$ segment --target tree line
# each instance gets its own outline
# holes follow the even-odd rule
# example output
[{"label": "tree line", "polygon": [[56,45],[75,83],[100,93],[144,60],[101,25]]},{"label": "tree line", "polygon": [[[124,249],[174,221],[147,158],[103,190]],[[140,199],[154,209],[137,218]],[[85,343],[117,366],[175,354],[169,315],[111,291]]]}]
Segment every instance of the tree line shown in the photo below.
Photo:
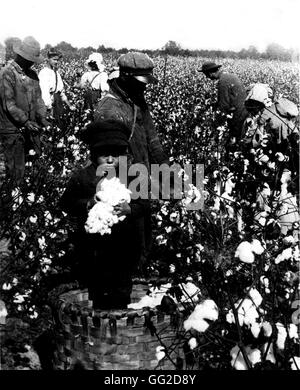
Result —
[{"label": "tree line", "polygon": [[[176,41],[168,41],[161,49],[151,50],[141,50],[151,56],[164,55],[178,56],[215,58],[258,59],[289,61],[299,61],[299,52],[293,49],[287,49],[276,43],[270,43],[266,48],[264,52],[259,52],[255,46],[251,46],[247,49],[244,48],[237,52],[230,50],[211,50],[203,49],[191,50],[182,48]],[[65,59],[75,59],[89,56],[90,53],[94,52],[95,48],[91,46],[78,48],[74,47],[68,42],[63,41],[54,46],[54,47],[61,51]],[[14,37],[9,37],[4,41],[4,45],[0,44],[0,59],[6,60],[6,61],[14,57],[13,46],[21,42],[20,38]],[[135,51],[138,49],[128,48],[115,49],[111,47],[106,47],[102,44],[96,49],[97,53],[119,55],[131,51]],[[53,46],[47,43],[42,50],[42,54],[46,55],[49,48]]]}]

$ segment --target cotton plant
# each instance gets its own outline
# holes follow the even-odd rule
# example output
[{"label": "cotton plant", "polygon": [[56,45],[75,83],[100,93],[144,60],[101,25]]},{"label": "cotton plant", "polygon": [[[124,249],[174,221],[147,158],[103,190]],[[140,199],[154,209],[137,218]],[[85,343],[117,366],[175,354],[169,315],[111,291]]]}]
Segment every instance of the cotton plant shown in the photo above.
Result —
[{"label": "cotton plant", "polygon": [[90,209],[85,225],[85,229],[87,233],[94,234],[99,233],[100,235],[111,234],[111,230],[112,226],[124,220],[125,216],[118,217],[114,212],[114,206],[124,202],[130,203],[131,198],[130,196],[131,192],[116,176],[110,179],[104,178],[101,183],[99,191],[95,195],[96,204]]}]

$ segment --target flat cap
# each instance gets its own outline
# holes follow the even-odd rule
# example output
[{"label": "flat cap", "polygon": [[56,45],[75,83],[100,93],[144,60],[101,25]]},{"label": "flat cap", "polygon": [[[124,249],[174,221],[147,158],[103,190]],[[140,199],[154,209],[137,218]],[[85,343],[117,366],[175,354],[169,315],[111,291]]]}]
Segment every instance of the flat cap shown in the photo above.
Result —
[{"label": "flat cap", "polygon": [[47,53],[47,57],[50,58],[56,57],[61,58],[62,58],[62,53],[58,50],[55,48],[50,48]]},{"label": "flat cap", "polygon": [[206,73],[207,72],[214,71],[220,68],[223,65],[219,65],[213,62],[205,62],[204,64],[203,62],[202,68],[197,70],[200,72]]},{"label": "flat cap", "polygon": [[158,80],[153,76],[153,72],[154,64],[151,58],[147,54],[139,52],[128,52],[128,53],[121,55],[118,60],[118,65],[121,73],[134,77],[138,80],[145,83],[153,83]]}]

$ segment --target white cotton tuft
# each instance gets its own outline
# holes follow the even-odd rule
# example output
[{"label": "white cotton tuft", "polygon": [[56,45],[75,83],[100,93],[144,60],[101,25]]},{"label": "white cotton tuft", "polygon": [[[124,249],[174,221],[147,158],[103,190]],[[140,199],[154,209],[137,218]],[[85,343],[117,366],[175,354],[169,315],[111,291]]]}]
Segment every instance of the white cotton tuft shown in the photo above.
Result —
[{"label": "white cotton tuft", "polygon": [[268,337],[270,337],[272,334],[272,327],[270,323],[271,322],[265,321],[262,324],[262,328],[265,336]]},{"label": "white cotton tuft", "polygon": [[209,326],[208,322],[202,319],[190,319],[190,318],[185,321],[184,322],[184,329],[187,331],[193,329],[201,333],[205,332]]},{"label": "white cotton tuft", "polygon": [[198,345],[196,338],[192,337],[194,338],[191,338],[188,342],[189,345],[191,350],[195,349]]},{"label": "white cotton tuft", "polygon": [[254,253],[259,255],[263,253],[264,251],[264,250],[263,246],[262,246],[260,241],[256,239],[255,239],[253,240],[252,240],[251,244],[252,248],[252,252],[254,252]]},{"label": "white cotton tuft", "polygon": [[299,335],[297,326],[294,324],[290,324],[288,327],[288,332],[289,338],[294,339],[292,338],[299,339]]},{"label": "white cotton tuft", "polygon": [[250,347],[246,347],[246,352],[251,363],[254,365],[260,362],[261,360],[261,351],[258,349],[253,349],[253,351]]},{"label": "white cotton tuft", "polygon": [[250,325],[250,329],[252,334],[255,338],[258,338],[261,328],[261,324],[260,324],[256,322],[255,322]]},{"label": "white cotton tuft", "polygon": [[296,370],[299,371],[300,369],[300,357],[296,356],[292,357],[289,361],[291,364],[291,368],[292,370]]},{"label": "white cotton tuft", "polygon": [[103,179],[100,186],[100,190],[96,194],[95,198],[98,202],[90,209],[85,226],[85,231],[91,234],[99,233],[102,235],[111,233],[111,227],[119,222],[124,220],[125,216],[118,217],[114,212],[114,206],[126,201],[126,202],[130,203],[130,195],[131,191],[127,189],[125,185],[121,183],[119,179],[115,177],[108,179]]},{"label": "white cotton tuft", "polygon": [[189,281],[186,283],[179,284],[183,294],[182,301],[182,302],[191,301],[195,302],[199,300],[198,295],[199,293],[200,295],[200,289],[193,283]]},{"label": "white cotton tuft", "polygon": [[260,306],[263,300],[263,299],[261,295],[257,289],[253,288],[251,288],[248,294],[253,302],[257,307]]},{"label": "white cotton tuft", "polygon": [[156,351],[156,358],[158,361],[162,360],[165,356],[165,348],[161,346],[157,346]]},{"label": "white cotton tuft", "polygon": [[204,320],[209,320],[214,321],[218,319],[218,309],[214,301],[209,299],[197,305],[186,321],[184,322],[184,326],[185,330],[195,329],[199,332],[205,332],[208,327],[209,327],[209,323]]},{"label": "white cotton tuft", "polygon": [[262,348],[263,354],[265,353],[268,347],[269,347],[268,351],[267,353],[266,360],[267,360],[275,364],[276,362],[275,356],[274,353],[273,343],[270,344],[270,347],[269,344],[270,343],[265,343]]},{"label": "white cotton tuft", "polygon": [[[232,359],[231,362],[232,367],[236,369],[237,370],[246,370],[248,369],[242,353],[239,347],[237,345],[231,349],[230,354]],[[245,351],[250,362],[253,366],[261,361],[261,354],[260,350],[256,349],[250,349],[252,348],[246,346]]]},{"label": "white cotton tuft", "polygon": [[278,332],[277,340],[276,342],[278,349],[283,350],[285,346],[285,341],[287,336],[287,332],[283,324],[279,323],[276,323],[276,325]]},{"label": "white cotton tuft", "polygon": [[235,253],[235,257],[238,257],[242,262],[249,263],[253,263],[255,259],[255,257],[252,251],[252,245],[247,241],[242,241],[237,248]]},{"label": "white cotton tuft", "polygon": [[292,258],[293,254],[291,246],[290,248],[285,249],[277,256],[275,260],[275,264],[278,264],[283,261]]}]

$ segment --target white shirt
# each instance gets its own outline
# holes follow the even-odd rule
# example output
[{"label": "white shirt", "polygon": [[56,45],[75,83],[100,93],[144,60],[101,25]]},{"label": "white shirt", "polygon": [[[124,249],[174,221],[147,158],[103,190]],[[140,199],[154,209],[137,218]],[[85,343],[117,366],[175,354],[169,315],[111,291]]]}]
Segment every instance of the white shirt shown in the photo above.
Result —
[{"label": "white shirt", "polygon": [[64,93],[64,85],[61,77],[58,71],[56,71],[57,77],[57,83],[56,85],[56,80],[55,71],[48,67],[45,67],[40,71],[38,76],[39,78],[40,86],[42,94],[42,98],[47,108],[51,109],[53,101],[53,93],[56,92],[61,92],[62,100],[66,101],[66,97]]},{"label": "white shirt", "polygon": [[80,85],[83,88],[87,86],[87,85],[92,87],[92,89],[99,90],[103,92],[105,92],[109,90],[109,86],[107,82],[108,78],[108,76],[106,72],[92,71],[88,71],[83,74],[81,78]]}]

